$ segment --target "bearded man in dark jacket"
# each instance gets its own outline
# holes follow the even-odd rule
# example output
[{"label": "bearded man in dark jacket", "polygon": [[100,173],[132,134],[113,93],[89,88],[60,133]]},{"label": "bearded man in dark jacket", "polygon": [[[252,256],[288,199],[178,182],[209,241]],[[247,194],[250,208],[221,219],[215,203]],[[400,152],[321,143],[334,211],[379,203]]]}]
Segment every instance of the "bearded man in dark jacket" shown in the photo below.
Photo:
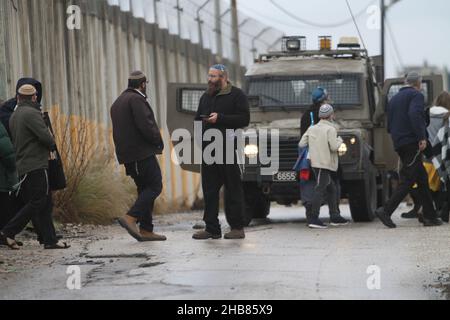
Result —
[{"label": "bearded man in dark jacket", "polygon": [[[219,199],[220,189],[225,185],[225,214],[232,231],[225,235],[225,239],[245,239],[244,224],[244,195],[240,169],[235,156],[236,146],[234,144],[233,155],[229,158],[234,159],[234,164],[227,163],[226,149],[222,150],[223,162],[209,164],[203,158],[202,169],[202,182],[205,205],[204,220],[206,224],[206,229],[195,234],[193,238],[197,240],[216,239],[222,238],[222,232],[218,217],[219,213]],[[210,68],[208,76],[208,89],[201,98],[195,121],[203,121],[204,132],[210,129],[219,130],[222,134],[224,149],[231,139],[235,143],[235,136],[229,137],[227,130],[241,129],[248,126],[250,121],[250,115],[248,99],[242,90],[233,86],[228,80],[228,75],[226,67],[222,65],[216,65]],[[208,144],[203,142],[203,149],[207,148]]]}]

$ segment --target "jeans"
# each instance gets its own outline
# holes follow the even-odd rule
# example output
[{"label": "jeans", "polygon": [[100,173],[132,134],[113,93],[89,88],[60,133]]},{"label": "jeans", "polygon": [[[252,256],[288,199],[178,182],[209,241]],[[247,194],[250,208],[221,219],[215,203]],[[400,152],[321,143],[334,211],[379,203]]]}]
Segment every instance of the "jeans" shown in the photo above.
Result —
[{"label": "jeans", "polygon": [[311,205],[311,210],[307,217],[308,222],[318,219],[320,215],[320,209],[322,205],[324,198],[328,204],[330,212],[330,217],[340,216],[338,205],[338,190],[336,186],[336,181],[333,177],[333,173],[330,170],[314,168],[313,169],[316,179],[316,184],[314,190],[314,196]]},{"label": "jeans", "polygon": [[134,180],[137,187],[138,197],[135,203],[129,211],[128,215],[137,219],[141,229],[152,233],[154,228],[153,221],[153,216],[154,204],[156,200],[162,192],[163,187],[162,182],[162,174],[156,156],[153,156],[144,160],[128,164],[125,165],[127,174],[129,176]]}]

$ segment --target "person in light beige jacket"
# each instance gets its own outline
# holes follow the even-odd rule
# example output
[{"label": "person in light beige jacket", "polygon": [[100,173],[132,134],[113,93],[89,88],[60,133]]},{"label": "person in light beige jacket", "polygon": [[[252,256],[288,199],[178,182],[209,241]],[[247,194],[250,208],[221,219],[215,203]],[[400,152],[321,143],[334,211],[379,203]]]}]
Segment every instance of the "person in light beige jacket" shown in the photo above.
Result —
[{"label": "person in light beige jacket", "polygon": [[299,146],[302,148],[309,147],[309,156],[312,168],[316,178],[316,183],[313,201],[312,202],[312,212],[307,218],[309,227],[315,229],[324,229],[328,227],[319,219],[320,209],[325,194],[330,210],[330,222],[332,226],[339,226],[348,224],[347,220],[341,217],[338,206],[338,197],[337,187],[333,175],[337,174],[339,162],[338,154],[338,150],[344,141],[337,135],[337,129],[333,123],[334,119],[334,110],[331,105],[325,104],[320,109],[319,114],[320,122],[314,126],[310,127],[301,140]]}]

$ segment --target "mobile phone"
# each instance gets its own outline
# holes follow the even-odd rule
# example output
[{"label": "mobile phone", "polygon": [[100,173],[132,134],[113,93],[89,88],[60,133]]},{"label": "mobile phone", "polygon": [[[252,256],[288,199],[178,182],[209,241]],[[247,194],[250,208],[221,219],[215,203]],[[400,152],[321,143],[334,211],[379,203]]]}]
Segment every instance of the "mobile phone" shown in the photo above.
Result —
[{"label": "mobile phone", "polygon": [[203,119],[208,119],[212,116],[208,115],[200,115],[200,118]]}]

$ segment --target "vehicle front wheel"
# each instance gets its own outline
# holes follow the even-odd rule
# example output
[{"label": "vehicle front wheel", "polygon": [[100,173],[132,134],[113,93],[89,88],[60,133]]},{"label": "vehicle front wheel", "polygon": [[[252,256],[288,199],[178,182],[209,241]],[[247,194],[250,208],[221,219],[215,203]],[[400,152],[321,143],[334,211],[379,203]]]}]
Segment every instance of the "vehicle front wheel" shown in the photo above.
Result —
[{"label": "vehicle front wheel", "polygon": [[376,178],[375,174],[371,174],[366,180],[351,181],[348,186],[348,195],[350,208],[352,217],[354,222],[370,222],[374,220],[375,216],[375,211],[377,208],[377,187]]}]

